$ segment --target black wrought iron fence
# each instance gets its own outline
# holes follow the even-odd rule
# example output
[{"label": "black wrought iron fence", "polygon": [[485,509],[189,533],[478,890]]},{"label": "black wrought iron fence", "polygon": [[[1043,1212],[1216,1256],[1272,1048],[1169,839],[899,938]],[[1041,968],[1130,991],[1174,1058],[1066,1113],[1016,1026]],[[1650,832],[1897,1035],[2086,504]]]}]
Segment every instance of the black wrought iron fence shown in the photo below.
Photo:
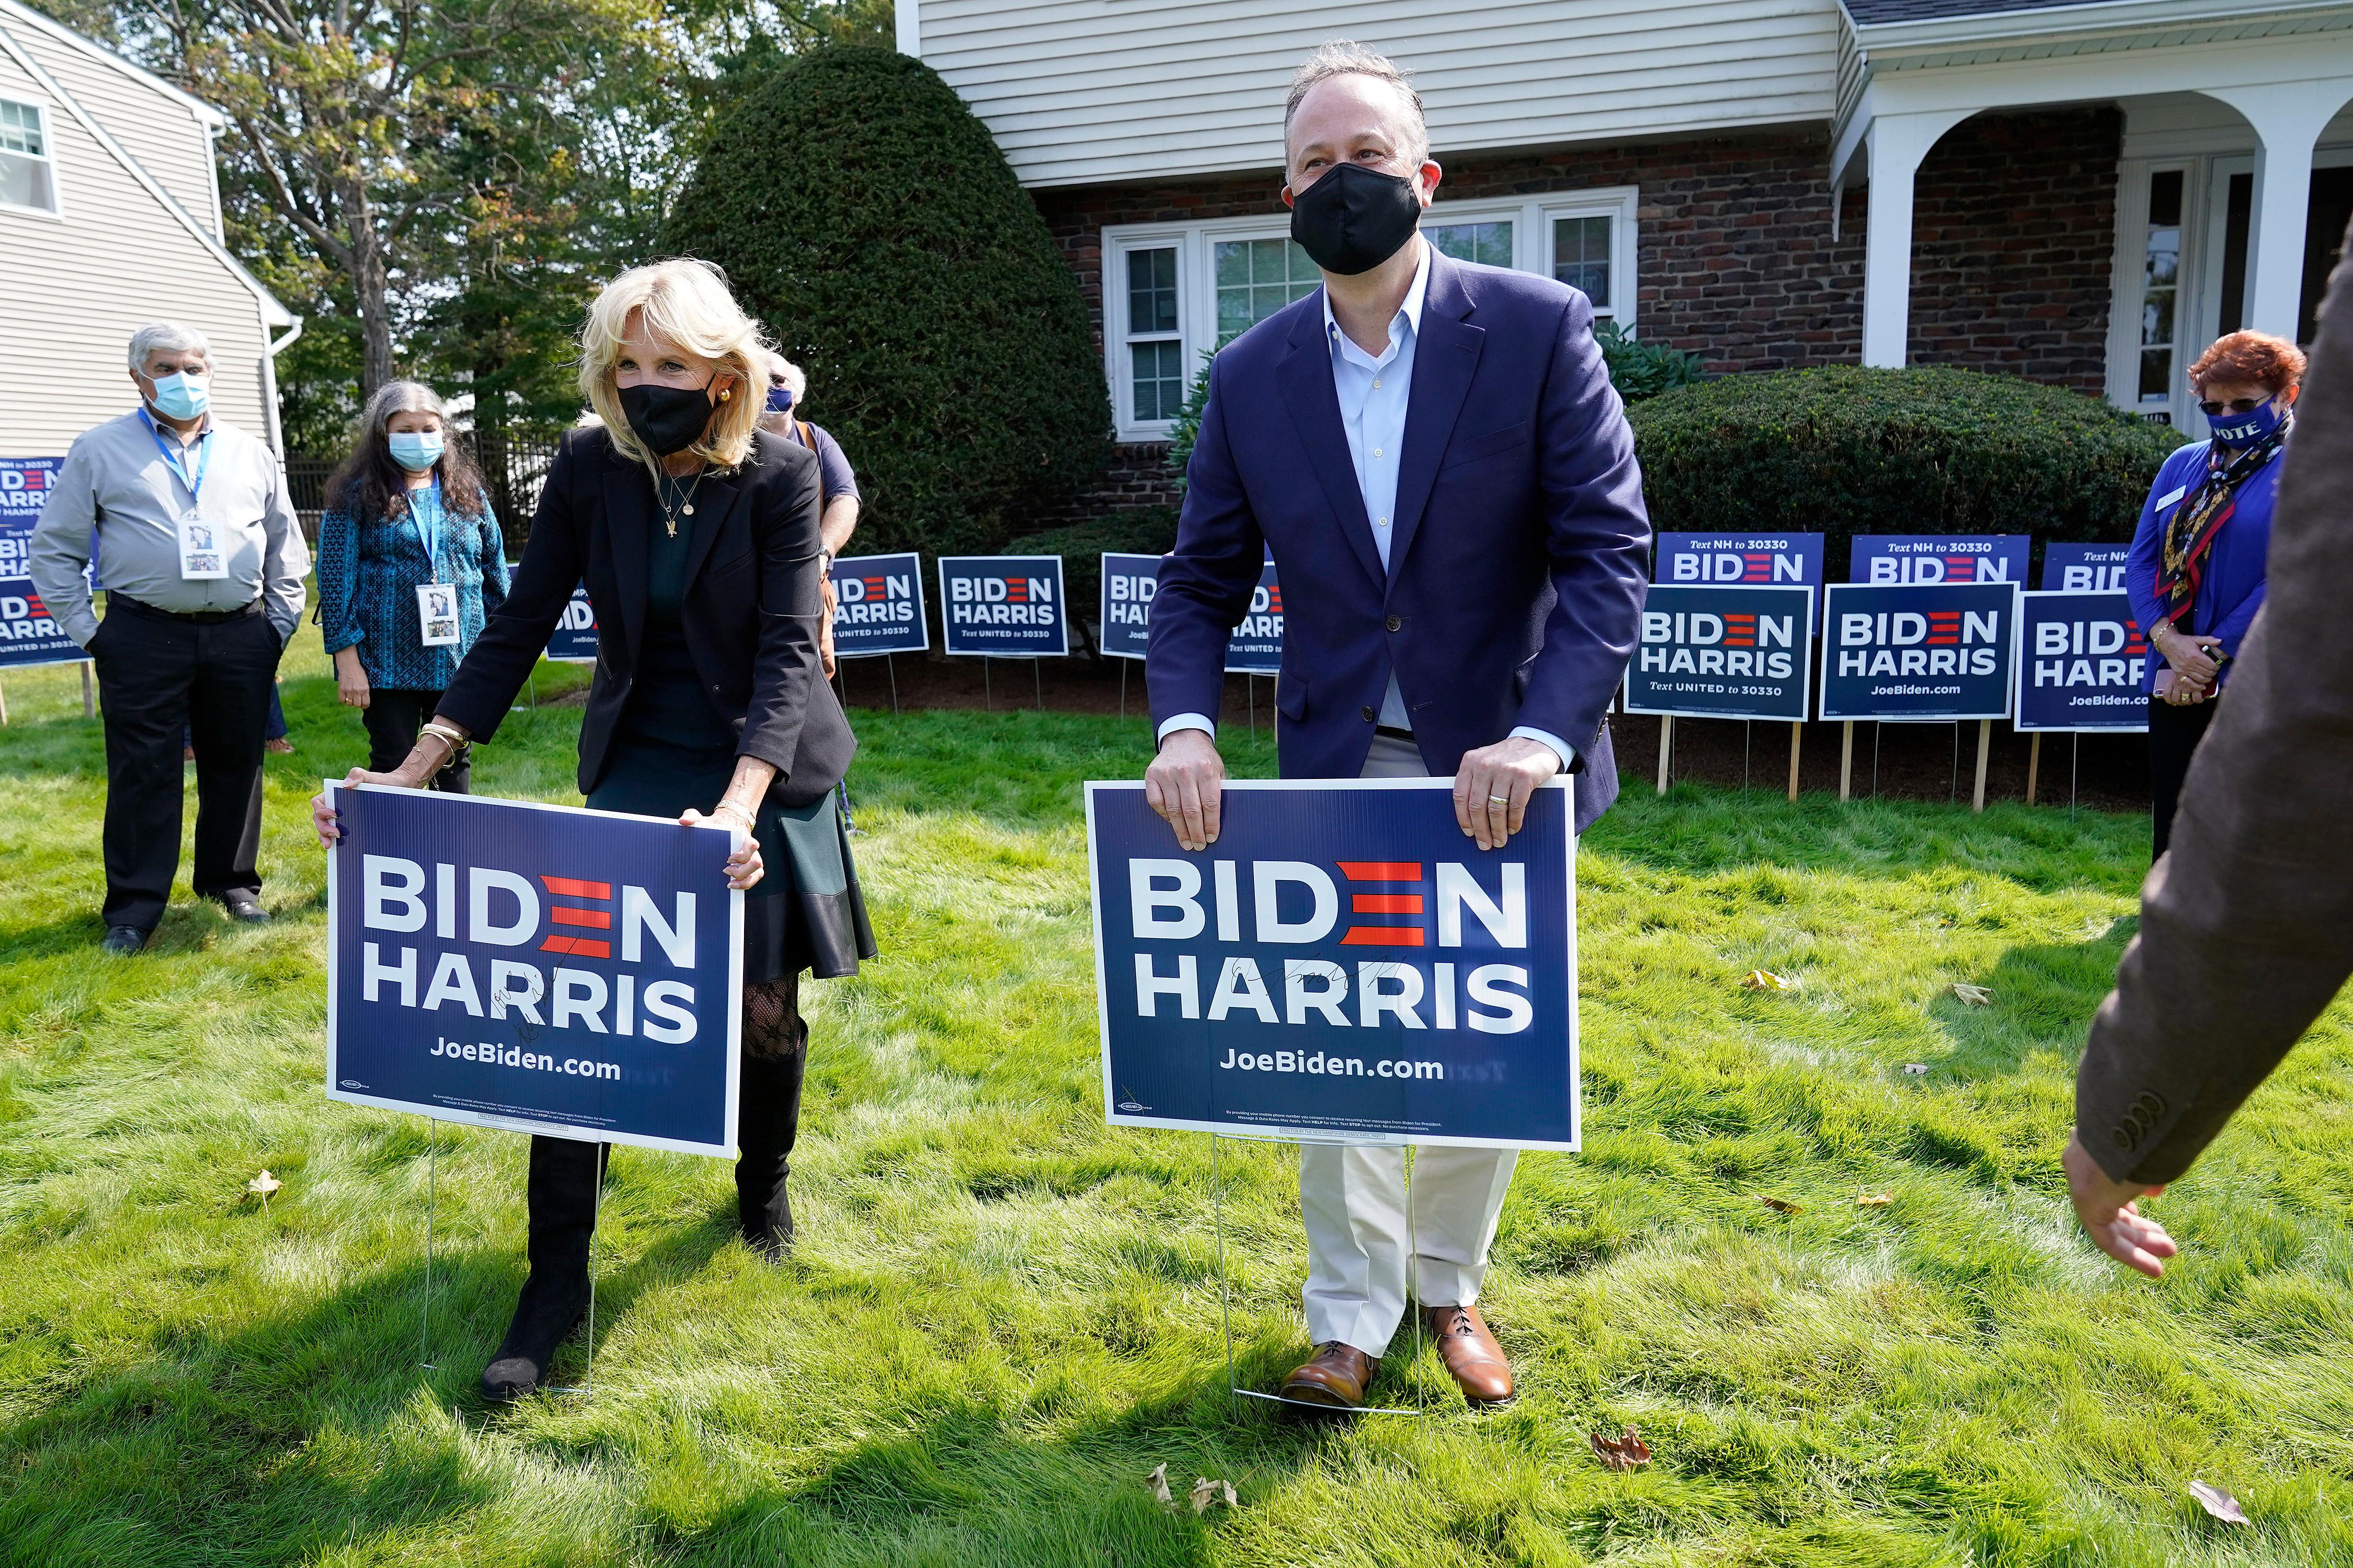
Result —
[{"label": "black wrought iron fence", "polygon": [[[479,431],[470,439],[512,560],[520,555],[541,489],[559,439],[552,434]],[[325,503],[325,487],[341,458],[295,454],[286,461],[290,494],[307,539],[315,543]]]}]

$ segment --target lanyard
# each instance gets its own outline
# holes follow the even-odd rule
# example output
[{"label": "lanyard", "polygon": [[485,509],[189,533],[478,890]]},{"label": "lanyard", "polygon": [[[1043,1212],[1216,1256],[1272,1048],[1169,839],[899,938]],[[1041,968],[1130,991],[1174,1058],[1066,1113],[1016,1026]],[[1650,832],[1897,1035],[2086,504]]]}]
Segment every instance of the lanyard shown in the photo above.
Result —
[{"label": "lanyard", "polygon": [[197,456],[195,471],[192,479],[183,464],[183,453],[175,454],[164,441],[153,418],[142,405],[139,412],[164,461],[188,489],[193,501],[199,500],[201,486],[208,468],[209,441],[214,432],[209,426],[199,436],[196,445]]},{"label": "lanyard", "polygon": [[[408,492],[406,497],[409,519],[421,550],[427,554],[431,582],[440,582],[438,563],[438,549],[443,531],[443,519],[438,485],[429,485]],[[429,539],[420,515],[423,510],[419,501],[428,501],[433,514],[433,527]]]}]

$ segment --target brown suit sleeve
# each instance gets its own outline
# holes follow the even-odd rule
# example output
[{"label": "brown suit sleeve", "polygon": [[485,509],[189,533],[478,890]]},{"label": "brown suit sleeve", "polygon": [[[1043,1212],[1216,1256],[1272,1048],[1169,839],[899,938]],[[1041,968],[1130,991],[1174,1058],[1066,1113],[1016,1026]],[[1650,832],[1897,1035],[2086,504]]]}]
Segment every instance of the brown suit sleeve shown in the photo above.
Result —
[{"label": "brown suit sleeve", "polygon": [[2094,1024],[2077,1081],[2077,1131],[2085,1148],[2113,1178],[2155,1185],[2179,1178],[2333,998],[2353,965],[2353,640],[2345,608],[2353,570],[2353,268],[2339,267],[2328,290],[2322,330],[2285,457],[2267,567],[2267,597],[2187,778],[2168,853],[2144,883],[2141,924]]}]

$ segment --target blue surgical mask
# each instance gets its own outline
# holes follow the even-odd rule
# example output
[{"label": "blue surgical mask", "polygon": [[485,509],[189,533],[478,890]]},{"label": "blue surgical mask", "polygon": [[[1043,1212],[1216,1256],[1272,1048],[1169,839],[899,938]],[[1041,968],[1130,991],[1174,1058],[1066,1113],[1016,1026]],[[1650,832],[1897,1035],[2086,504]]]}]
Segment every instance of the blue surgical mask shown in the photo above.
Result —
[{"label": "blue surgical mask", "polygon": [[156,409],[173,420],[193,419],[206,412],[208,405],[208,377],[176,373],[153,379],[154,393],[151,401]]},{"label": "blue surgical mask", "polygon": [[397,466],[412,473],[427,471],[438,463],[445,448],[445,440],[440,433],[394,432],[388,435],[387,440],[391,457]]},{"label": "blue surgical mask", "polygon": [[2268,400],[2244,414],[2229,414],[2210,419],[2210,428],[2214,441],[2225,447],[2242,447],[2257,445],[2267,439],[2277,430],[2286,413],[2274,400]]},{"label": "blue surgical mask", "polygon": [[789,386],[777,385],[770,387],[766,406],[768,411],[777,413],[787,413],[793,405],[795,395]]}]

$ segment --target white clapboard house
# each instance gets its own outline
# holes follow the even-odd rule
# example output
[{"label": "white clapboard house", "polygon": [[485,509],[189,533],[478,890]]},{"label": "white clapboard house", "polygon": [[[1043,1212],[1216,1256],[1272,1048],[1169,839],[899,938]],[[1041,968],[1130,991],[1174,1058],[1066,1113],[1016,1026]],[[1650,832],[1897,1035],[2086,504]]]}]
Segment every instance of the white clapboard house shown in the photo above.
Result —
[{"label": "white clapboard house", "polygon": [[137,325],[163,316],[182,320],[208,334],[215,350],[214,406],[219,416],[280,448],[272,355],[293,340],[301,322],[231,256],[224,243],[214,142],[228,123],[222,113],[15,0],[0,0],[0,458],[61,457],[80,431],[134,408],[137,394],[126,377],[126,342]]},{"label": "white clapboard house", "polygon": [[[1558,276],[1592,294],[1598,312],[1641,336],[1698,351],[1714,372],[1839,363],[1957,364],[2071,385],[2198,430],[2183,373],[2204,342],[2243,325],[2310,339],[2313,310],[2353,203],[2353,4],[2333,0],[1517,0],[1511,4],[1142,4],[1137,0],[898,0],[899,47],[934,66],[989,126],[1055,231],[1096,312],[1122,441],[1163,439],[1201,355],[1314,285],[1279,205],[1280,122],[1288,71],[1318,40],[1346,36],[1392,55],[1416,72],[1446,178],[1430,234],[1449,253]],[[1134,445],[1125,468],[1131,489],[1148,489],[1154,448]]]}]

